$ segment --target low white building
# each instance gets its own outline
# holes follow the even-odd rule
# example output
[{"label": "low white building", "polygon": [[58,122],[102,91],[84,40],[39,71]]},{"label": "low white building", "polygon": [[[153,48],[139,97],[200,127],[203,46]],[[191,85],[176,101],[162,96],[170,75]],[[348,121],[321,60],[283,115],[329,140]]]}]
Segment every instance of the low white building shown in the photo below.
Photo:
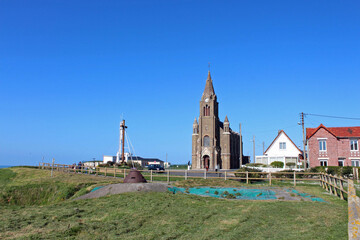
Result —
[{"label": "low white building", "polygon": [[255,163],[261,163],[265,165],[269,165],[273,162],[276,161],[280,161],[284,163],[284,168],[287,168],[286,163],[294,163],[294,168],[299,163],[299,159],[301,155],[302,157],[302,152],[287,135],[283,130],[280,130],[277,136],[266,150],[262,156],[256,156]]}]

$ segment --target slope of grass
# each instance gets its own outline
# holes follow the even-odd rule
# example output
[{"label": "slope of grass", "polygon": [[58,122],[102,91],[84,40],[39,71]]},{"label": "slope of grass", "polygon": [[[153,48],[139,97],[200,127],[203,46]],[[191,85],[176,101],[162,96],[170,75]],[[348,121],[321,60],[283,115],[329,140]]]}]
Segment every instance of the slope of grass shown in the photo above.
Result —
[{"label": "slope of grass", "polygon": [[0,205],[33,205],[48,204],[58,202],[77,197],[90,191],[94,187],[101,185],[104,185],[121,182],[119,179],[106,178],[86,175],[82,174],[71,174],[53,171],[53,178],[50,177],[50,171],[28,168],[21,168],[15,168],[1,169],[0,174]]},{"label": "slope of grass", "polygon": [[[0,206],[0,239],[150,239],[347,239],[347,202],[325,193],[318,185],[308,186],[303,185],[295,188],[324,199],[329,203],[309,202],[261,201],[244,201],[219,199],[182,194],[162,193],[130,193],[108,196],[102,198],[76,201],[61,201],[55,200],[44,205],[33,205],[29,206],[9,205]],[[54,180],[41,174],[49,171],[36,170],[34,174],[24,173],[19,169],[15,178],[12,178],[11,186],[34,184],[52,183]],[[58,182],[65,185],[77,182],[96,185],[96,179],[103,184],[113,179],[100,177],[93,179],[84,175],[72,176],[62,175]],[[201,180],[201,184],[211,186],[237,186],[235,182],[218,180]],[[179,183],[190,187],[199,185],[199,182],[188,182]],[[22,175],[24,179],[17,179]],[[39,182],[38,177],[43,180]]]}]

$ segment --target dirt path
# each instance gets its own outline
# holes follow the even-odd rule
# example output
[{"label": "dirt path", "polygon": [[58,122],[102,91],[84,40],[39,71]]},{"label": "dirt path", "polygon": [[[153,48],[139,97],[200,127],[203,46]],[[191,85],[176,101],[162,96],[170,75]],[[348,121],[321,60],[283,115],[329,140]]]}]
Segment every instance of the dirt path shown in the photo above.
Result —
[{"label": "dirt path", "polygon": [[113,184],[102,187],[92,192],[86,194],[75,199],[75,200],[86,199],[97,198],[109,195],[124,193],[129,192],[166,192],[168,189],[168,185],[164,183],[120,183],[116,184]]}]

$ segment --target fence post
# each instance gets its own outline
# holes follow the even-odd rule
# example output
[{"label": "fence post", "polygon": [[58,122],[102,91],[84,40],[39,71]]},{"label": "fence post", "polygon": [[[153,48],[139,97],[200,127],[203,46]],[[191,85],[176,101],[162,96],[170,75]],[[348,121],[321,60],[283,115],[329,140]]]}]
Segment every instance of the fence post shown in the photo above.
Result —
[{"label": "fence post", "polygon": [[105,176],[107,176],[107,167],[105,167]]},{"label": "fence post", "polygon": [[327,182],[327,178],[326,174],[323,174],[324,183],[326,191],[329,191],[329,187]]},{"label": "fence post", "polygon": [[331,176],[327,174],[328,178],[328,182],[331,195],[332,194],[334,194],[333,191],[331,179]]},{"label": "fence post", "polygon": [[153,170],[150,170],[150,182],[153,182]]},{"label": "fence post", "polygon": [[224,179],[227,180],[227,172],[225,171]]},{"label": "fence post", "polygon": [[344,192],[343,185],[343,179],[344,178],[340,177],[339,186],[340,184],[340,197],[343,201],[344,199],[343,190]]},{"label": "fence post", "polygon": [[114,179],[116,176],[116,169],[114,164]]},{"label": "fence post", "polygon": [[188,170],[185,170],[185,180],[187,180]]},{"label": "fence post", "polygon": [[294,178],[293,176],[294,180],[294,186],[296,186],[296,172],[294,170]]},{"label": "fence post", "polygon": [[206,170],[204,170],[204,179],[206,179]]},{"label": "fence post", "polygon": [[170,170],[168,170],[167,173],[167,183],[170,183]]},{"label": "fence post", "polygon": [[126,176],[126,169],[124,167],[124,180]]},{"label": "fence post", "polygon": [[246,171],[246,183],[247,185],[249,181],[248,176],[248,171]]},{"label": "fence post", "polygon": [[98,176],[98,167],[95,167],[95,175]]},{"label": "fence post", "polygon": [[272,185],[272,179],[271,172],[269,172],[269,185]]}]

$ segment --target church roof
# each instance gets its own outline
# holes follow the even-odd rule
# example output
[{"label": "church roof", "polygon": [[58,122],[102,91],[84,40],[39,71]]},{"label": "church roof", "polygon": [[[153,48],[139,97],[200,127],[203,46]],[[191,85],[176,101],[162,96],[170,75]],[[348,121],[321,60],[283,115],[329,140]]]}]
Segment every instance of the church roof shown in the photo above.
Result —
[{"label": "church roof", "polygon": [[197,119],[195,117],[194,123],[192,123],[198,125]]},{"label": "church roof", "polygon": [[229,123],[229,121],[227,115],[226,116],[224,122],[225,123]]},{"label": "church roof", "polygon": [[212,81],[210,73],[210,71],[208,71],[208,76],[206,82],[205,91],[204,89],[204,94],[209,95],[215,95],[215,94]]}]

